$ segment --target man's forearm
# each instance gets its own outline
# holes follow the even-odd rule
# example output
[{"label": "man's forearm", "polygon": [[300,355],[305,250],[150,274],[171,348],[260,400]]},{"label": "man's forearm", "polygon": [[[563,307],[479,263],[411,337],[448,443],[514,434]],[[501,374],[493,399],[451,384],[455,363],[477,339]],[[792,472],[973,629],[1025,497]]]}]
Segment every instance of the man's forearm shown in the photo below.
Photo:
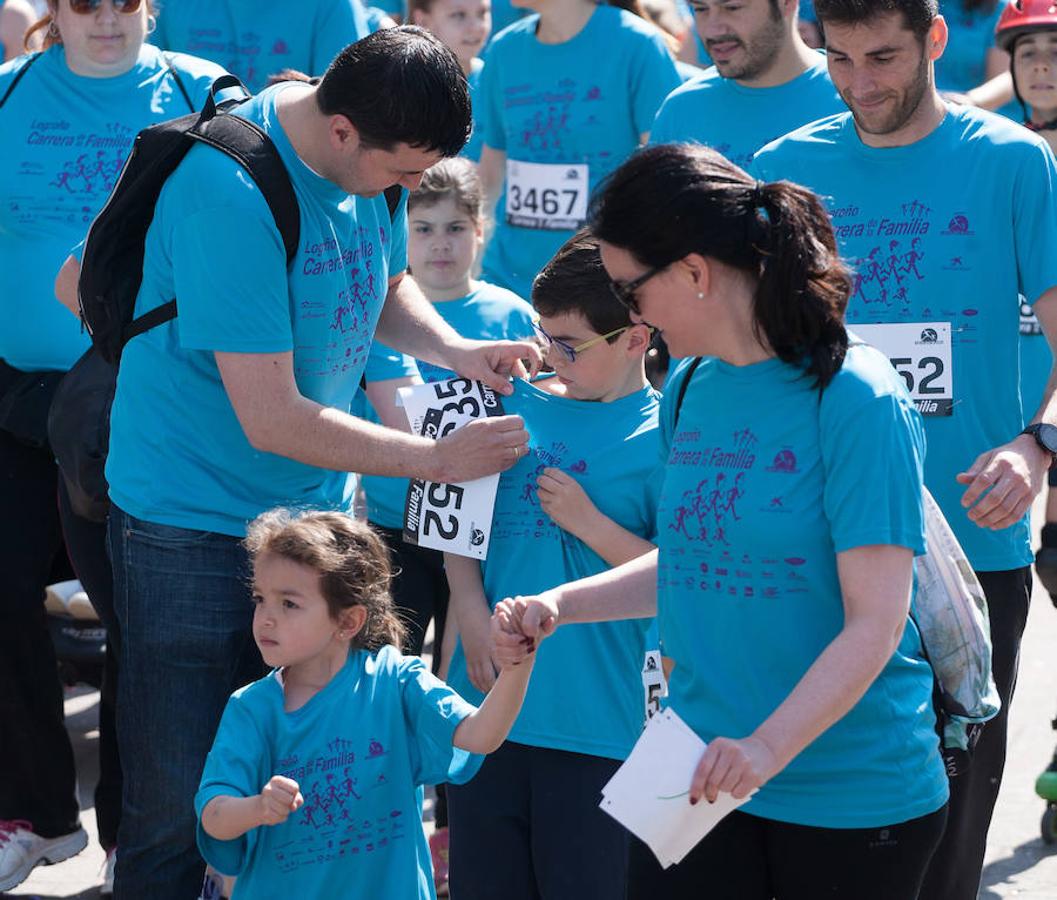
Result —
[{"label": "man's forearm", "polygon": [[299,396],[271,419],[272,425],[261,428],[250,439],[256,448],[324,469],[374,475],[409,477],[438,480],[436,445],[433,441],[372,423]]},{"label": "man's forearm", "polygon": [[450,367],[446,354],[446,346],[459,339],[459,335],[437,312],[411,277],[405,276],[391,286],[380,314],[375,337],[383,343],[418,359],[441,366]]}]

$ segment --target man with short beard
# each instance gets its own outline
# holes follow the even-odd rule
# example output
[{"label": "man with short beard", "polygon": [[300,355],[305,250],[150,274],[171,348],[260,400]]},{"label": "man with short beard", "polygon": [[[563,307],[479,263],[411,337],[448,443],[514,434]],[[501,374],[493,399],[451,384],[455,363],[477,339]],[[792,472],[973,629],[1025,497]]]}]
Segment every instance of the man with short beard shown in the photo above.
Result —
[{"label": "man with short beard", "polygon": [[662,105],[651,133],[651,144],[689,141],[707,144],[741,167],[748,167],[755,152],[768,142],[804,124],[844,109],[826,70],[825,57],[805,44],[797,29],[798,0],[692,0],[696,28],[714,63],[704,74],[673,91]]},{"label": "man with short beard", "polygon": [[[850,111],[807,126],[760,150],[753,165],[760,178],[799,181],[828,198],[835,232],[844,255],[857,271],[847,317],[853,331],[888,354],[925,418],[928,441],[924,478],[958,537],[986,592],[990,612],[994,675],[1004,708],[980,733],[970,765],[952,776],[950,810],[945,837],[932,861],[920,897],[959,900],[976,899],[989,823],[1004,767],[1008,709],[1031,590],[1030,504],[1041,488],[1057,447],[1057,416],[1052,372],[1039,410],[1022,410],[1018,372],[1019,294],[1032,303],[1052,347],[1057,331],[1057,232],[1057,163],[1042,138],[989,112],[946,104],[935,89],[934,62],[943,54],[948,32],[934,0],[815,0],[825,35],[830,75]],[[1033,424],[1022,431],[1026,412]]]}]

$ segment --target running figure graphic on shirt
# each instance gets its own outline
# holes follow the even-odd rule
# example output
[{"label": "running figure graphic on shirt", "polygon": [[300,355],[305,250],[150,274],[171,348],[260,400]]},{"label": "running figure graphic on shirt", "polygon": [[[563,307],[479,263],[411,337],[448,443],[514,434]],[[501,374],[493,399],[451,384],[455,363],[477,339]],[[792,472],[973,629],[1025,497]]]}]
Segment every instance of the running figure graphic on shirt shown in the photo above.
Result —
[{"label": "running figure graphic on shirt", "polygon": [[545,114],[542,110],[536,111],[533,116],[525,121],[525,125],[522,135],[522,145],[534,151],[556,150],[562,148],[562,137],[568,130],[569,119],[570,115],[568,106],[561,108],[549,106]]},{"label": "running figure graphic on shirt", "polygon": [[669,529],[682,534],[689,540],[700,540],[711,546],[716,543],[729,545],[725,529],[731,519],[737,521],[741,518],[737,511],[737,502],[745,495],[744,481],[745,473],[740,471],[729,485],[726,472],[719,472],[712,479],[706,478],[699,481],[695,488],[685,491],[682,496],[682,503],[675,508],[674,522],[669,523]]},{"label": "running figure graphic on shirt", "polygon": [[920,237],[914,237],[909,250],[902,252],[900,240],[892,240],[888,243],[887,256],[881,246],[874,247],[868,254],[865,260],[860,260],[856,267],[858,271],[854,279],[854,295],[865,304],[881,303],[890,308],[897,300],[904,308],[910,303],[906,285],[914,283],[908,278],[912,274],[916,280],[925,280],[917,265],[924,259]]},{"label": "running figure graphic on shirt", "polygon": [[64,190],[71,194],[94,194],[98,192],[109,192],[113,187],[124,165],[124,158],[119,152],[114,158],[108,158],[105,151],[97,151],[94,161],[90,159],[88,154],[82,154],[72,161],[67,161],[50,185]]}]

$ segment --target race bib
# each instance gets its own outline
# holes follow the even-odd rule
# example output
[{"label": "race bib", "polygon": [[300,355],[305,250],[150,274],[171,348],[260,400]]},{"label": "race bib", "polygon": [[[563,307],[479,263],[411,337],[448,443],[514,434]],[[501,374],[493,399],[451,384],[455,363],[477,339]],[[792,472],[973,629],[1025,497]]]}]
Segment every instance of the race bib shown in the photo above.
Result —
[{"label": "race bib", "polygon": [[1019,333],[1023,336],[1040,336],[1043,334],[1041,326],[1030,304],[1021,295],[1020,305]]},{"label": "race bib", "polygon": [[[482,560],[486,556],[499,475],[494,475],[460,484],[441,484],[415,479],[410,480],[405,506],[403,540],[408,543]],[[442,437],[478,418],[504,415],[500,396],[480,382],[457,378],[400,389],[399,395],[413,432],[434,439]]]},{"label": "race bib", "polygon": [[905,381],[907,389],[916,407],[923,416],[952,416],[954,407],[951,337],[951,325],[947,322],[925,322],[927,323],[852,324],[850,330],[886,355],[895,369]]},{"label": "race bib", "polygon": [[642,680],[645,698],[645,716],[646,722],[661,711],[660,700],[668,695],[668,688],[664,673],[660,649],[646,651],[642,673]]},{"label": "race bib", "polygon": [[549,230],[575,230],[586,220],[589,189],[589,166],[585,164],[542,164],[508,160],[506,174],[506,221],[512,225],[527,228]]}]

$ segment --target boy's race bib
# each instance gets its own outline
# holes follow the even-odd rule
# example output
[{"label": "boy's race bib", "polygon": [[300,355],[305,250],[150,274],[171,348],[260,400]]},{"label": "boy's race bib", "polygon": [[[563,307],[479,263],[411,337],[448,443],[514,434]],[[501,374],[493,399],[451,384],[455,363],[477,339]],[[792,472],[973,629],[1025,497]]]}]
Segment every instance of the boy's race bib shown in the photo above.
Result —
[{"label": "boy's race bib", "polygon": [[[403,539],[408,543],[479,559],[486,556],[499,475],[495,474],[475,481],[458,484],[441,484],[415,479],[410,480],[405,507]],[[399,395],[413,432],[436,440],[478,418],[500,416],[504,414],[500,396],[482,383],[461,378],[399,389]]]}]

